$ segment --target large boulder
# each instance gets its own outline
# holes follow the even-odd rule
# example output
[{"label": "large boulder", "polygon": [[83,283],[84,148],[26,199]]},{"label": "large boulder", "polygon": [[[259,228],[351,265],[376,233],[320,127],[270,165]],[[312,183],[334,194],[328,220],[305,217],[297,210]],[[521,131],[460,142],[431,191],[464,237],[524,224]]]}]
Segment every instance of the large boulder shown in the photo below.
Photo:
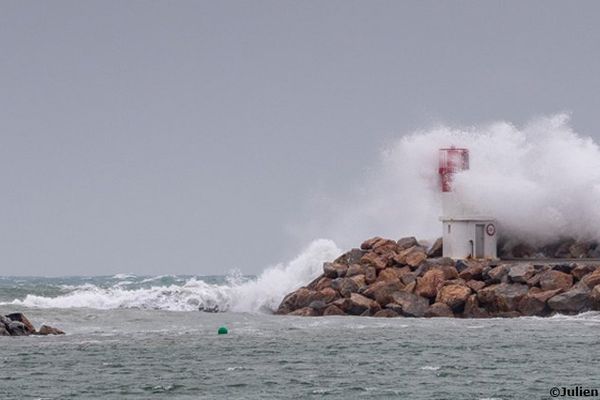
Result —
[{"label": "large boulder", "polygon": [[381,281],[399,281],[400,277],[396,270],[398,269],[396,268],[387,268],[385,269],[380,271],[376,280],[376,282]]},{"label": "large boulder", "polygon": [[595,271],[591,273],[584,276],[581,280],[587,287],[591,289],[600,284],[600,269],[596,269]]},{"label": "large boulder", "polygon": [[348,269],[348,265],[344,264],[327,262],[322,265],[323,267],[324,275],[329,278],[333,279],[345,276]]},{"label": "large boulder", "polygon": [[434,268],[436,269],[431,269],[425,273],[422,277],[417,279],[417,283],[416,285],[415,292],[417,295],[429,298],[435,298],[437,295],[438,287],[440,287],[445,280],[445,274],[443,270],[438,268]]},{"label": "large boulder", "polygon": [[346,315],[343,310],[342,310],[338,307],[335,305],[330,305],[324,310],[323,315],[323,316],[342,315]]},{"label": "large boulder", "polygon": [[367,252],[361,259],[361,263],[365,265],[374,267],[377,270],[382,270],[386,268],[387,264],[387,259],[373,252]]},{"label": "large boulder", "polygon": [[450,318],[455,316],[451,308],[447,304],[441,303],[433,303],[427,310],[424,315],[426,317],[446,317]]},{"label": "large boulder", "polygon": [[554,296],[562,291],[562,289],[556,289],[544,291],[535,291],[533,287],[519,302],[518,309],[523,315],[530,316],[542,316],[548,314],[549,310],[547,305],[547,301]]},{"label": "large boulder", "polygon": [[543,291],[550,290],[559,289],[566,290],[570,288],[573,284],[573,277],[569,274],[562,272],[554,270],[549,270],[541,273],[539,283],[539,284]]},{"label": "large boulder", "polygon": [[576,313],[591,309],[590,290],[582,286],[580,286],[563,293],[556,295],[548,300],[548,305],[552,310],[563,313]]},{"label": "large boulder", "polygon": [[464,307],[466,301],[471,294],[471,289],[465,285],[461,284],[449,284],[441,287],[438,291],[436,298],[436,303],[443,303],[449,306],[453,311],[457,312],[461,312]]},{"label": "large boulder", "polygon": [[369,298],[364,296],[357,293],[352,293],[350,298],[339,299],[334,302],[334,305],[338,307],[343,311],[348,314],[353,315],[361,315],[367,311],[371,316],[381,309],[380,305],[375,301]]},{"label": "large boulder", "polygon": [[339,292],[334,289],[330,287],[327,287],[319,291],[320,295],[320,298],[327,304],[332,302],[340,297],[340,296]]},{"label": "large boulder", "polygon": [[499,265],[488,270],[484,269],[483,273],[482,271],[483,278],[487,284],[498,283],[506,283],[508,280],[508,275],[509,269],[507,265]]},{"label": "large boulder", "polygon": [[370,266],[367,266],[365,270],[365,280],[367,284],[371,284],[371,283],[375,282],[375,281],[377,277],[377,271],[374,267]]},{"label": "large boulder", "polygon": [[312,302],[316,300],[325,300],[321,292],[309,289],[303,287],[287,295],[283,300],[278,309],[277,314],[287,314],[295,310],[306,307]]},{"label": "large boulder", "polygon": [[596,310],[596,311],[600,310],[600,285],[596,285],[591,291],[589,295],[591,305],[592,309]]},{"label": "large boulder", "polygon": [[439,237],[433,244],[429,249],[427,253],[427,257],[431,258],[442,257],[443,255],[443,238]]},{"label": "large boulder", "polygon": [[580,280],[586,275],[593,272],[597,269],[597,266],[595,266],[587,264],[582,264],[575,266],[571,272],[571,273],[576,280]]},{"label": "large boulder", "polygon": [[334,263],[341,264],[350,265],[358,263],[364,254],[365,253],[364,251],[360,249],[355,248],[343,254],[334,261]]},{"label": "large boulder", "polygon": [[520,301],[527,293],[529,289],[527,285],[521,284],[515,284],[502,283],[498,284],[494,284],[488,287],[481,289],[477,294],[477,298],[480,304],[484,306],[488,311],[495,312],[510,312],[516,310]]},{"label": "large boulder", "polygon": [[361,293],[365,296],[374,300],[378,303],[383,306],[393,301],[392,295],[396,292],[403,290],[404,286],[397,278],[396,280],[386,281],[382,281],[376,282],[370,286],[364,291]]},{"label": "large boulder", "polygon": [[408,254],[406,256],[406,264],[412,267],[416,267],[422,263],[426,258],[427,260],[427,255],[423,249],[421,248],[416,248]]},{"label": "large boulder", "polygon": [[519,283],[527,283],[527,281],[535,275],[536,271],[533,265],[528,263],[523,263],[519,264],[516,264],[509,267],[508,276],[512,282]]},{"label": "large boulder", "polygon": [[483,265],[480,263],[474,261],[470,261],[466,267],[461,270],[458,274],[458,276],[466,281],[473,280],[478,280],[482,279]]},{"label": "large boulder", "polygon": [[356,281],[351,278],[337,278],[332,281],[331,286],[333,289],[338,290],[340,294],[344,297],[350,297],[350,293],[357,293],[360,288]]},{"label": "large boulder", "polygon": [[358,264],[351,264],[348,268],[345,276],[347,277],[351,277],[357,275],[364,275],[366,272],[366,268],[364,265]]},{"label": "large boulder", "polygon": [[420,245],[415,237],[405,237],[400,239],[397,242],[398,251],[402,251],[410,248],[416,246]]},{"label": "large boulder", "polygon": [[[429,301],[425,298],[411,293],[400,291],[396,292],[392,295],[393,303],[397,304],[401,306],[402,315],[409,317],[423,317],[429,307]],[[385,308],[390,308],[388,304]]]},{"label": "large boulder", "polygon": [[480,307],[478,299],[476,294],[471,294],[468,298],[465,303],[464,309],[462,315],[463,317],[468,318],[488,318],[490,315],[488,311]]},{"label": "large boulder", "polygon": [[395,317],[399,317],[400,315],[395,311],[391,309],[383,309],[378,311],[372,316],[375,317],[390,318]]}]

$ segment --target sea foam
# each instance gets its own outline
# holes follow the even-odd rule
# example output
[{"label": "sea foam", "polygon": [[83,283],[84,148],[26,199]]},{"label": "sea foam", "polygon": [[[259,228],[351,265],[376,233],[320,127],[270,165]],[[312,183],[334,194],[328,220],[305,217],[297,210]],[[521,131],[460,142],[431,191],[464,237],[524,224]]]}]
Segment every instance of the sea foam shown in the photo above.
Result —
[{"label": "sea foam", "polygon": [[[81,307],[99,309],[132,308],[180,311],[191,311],[199,308],[241,312],[271,312],[275,310],[284,296],[318,276],[321,272],[323,263],[339,255],[341,251],[332,241],[320,239],[314,241],[295,258],[286,264],[281,264],[265,269],[256,279],[242,280],[235,274],[231,276],[226,284],[211,284],[197,278],[191,278],[180,284],[131,289],[120,280],[108,288],[88,283],[81,285],[68,287],[69,292],[52,298],[29,293],[23,300],[17,299],[9,303],[28,307],[49,308],[70,308]],[[122,274],[121,279],[131,278]],[[145,284],[153,279],[144,279]]]}]

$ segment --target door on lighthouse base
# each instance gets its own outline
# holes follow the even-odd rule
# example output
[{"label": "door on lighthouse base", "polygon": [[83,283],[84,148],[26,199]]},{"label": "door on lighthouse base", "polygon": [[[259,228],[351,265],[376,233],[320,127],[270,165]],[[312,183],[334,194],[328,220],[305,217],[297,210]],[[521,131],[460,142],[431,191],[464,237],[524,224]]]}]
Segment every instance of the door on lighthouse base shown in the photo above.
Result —
[{"label": "door on lighthouse base", "polygon": [[484,224],[476,224],[475,228],[475,258],[484,258],[484,254],[485,226]]}]

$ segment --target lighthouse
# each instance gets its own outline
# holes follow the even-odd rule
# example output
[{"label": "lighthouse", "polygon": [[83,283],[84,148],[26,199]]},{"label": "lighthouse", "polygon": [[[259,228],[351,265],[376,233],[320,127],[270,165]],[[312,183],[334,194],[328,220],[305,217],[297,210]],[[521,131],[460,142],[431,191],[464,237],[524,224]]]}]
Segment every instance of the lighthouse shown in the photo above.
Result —
[{"label": "lighthouse", "polygon": [[439,150],[439,164],[440,186],[442,201],[442,215],[440,219],[443,224],[443,256],[458,259],[474,258],[479,259],[497,259],[497,240],[496,223],[493,218],[479,215],[461,203],[453,189],[453,180],[455,174],[469,169],[469,151],[465,148],[450,147]]}]

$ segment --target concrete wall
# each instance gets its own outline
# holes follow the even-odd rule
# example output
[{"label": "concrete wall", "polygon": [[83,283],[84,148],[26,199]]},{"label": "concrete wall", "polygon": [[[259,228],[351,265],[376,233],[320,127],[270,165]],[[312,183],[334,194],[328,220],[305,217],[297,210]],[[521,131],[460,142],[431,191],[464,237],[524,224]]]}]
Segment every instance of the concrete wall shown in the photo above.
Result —
[{"label": "concrete wall", "polygon": [[476,225],[483,225],[483,258],[493,259],[497,258],[497,232],[491,235],[485,230],[489,224],[496,225],[494,220],[490,219],[466,219],[456,220],[443,218],[443,256],[455,259],[465,259],[469,257],[475,258],[477,250]]}]

